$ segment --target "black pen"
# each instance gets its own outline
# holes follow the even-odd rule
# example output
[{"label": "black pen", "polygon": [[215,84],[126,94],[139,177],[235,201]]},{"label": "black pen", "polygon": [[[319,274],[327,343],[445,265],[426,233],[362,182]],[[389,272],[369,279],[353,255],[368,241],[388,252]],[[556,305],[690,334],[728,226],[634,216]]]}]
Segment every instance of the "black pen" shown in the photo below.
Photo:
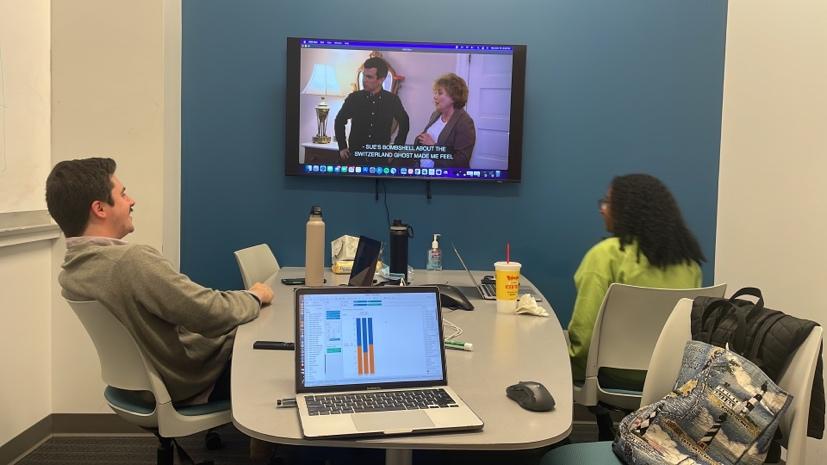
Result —
[{"label": "black pen", "polygon": [[269,341],[255,341],[253,345],[253,349],[272,350],[295,350],[295,344],[291,342]]}]

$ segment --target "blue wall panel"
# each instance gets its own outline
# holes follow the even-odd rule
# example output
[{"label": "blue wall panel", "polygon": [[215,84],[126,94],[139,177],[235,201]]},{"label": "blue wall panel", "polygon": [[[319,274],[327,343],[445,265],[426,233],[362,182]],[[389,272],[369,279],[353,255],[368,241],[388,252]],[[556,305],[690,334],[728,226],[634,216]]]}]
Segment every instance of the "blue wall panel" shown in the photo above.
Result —
[{"label": "blue wall panel", "polygon": [[[216,288],[238,288],[242,284],[231,251],[260,242],[269,243],[283,266],[303,266],[305,221],[311,204],[320,204],[324,210],[328,241],[343,234],[361,234],[388,240],[384,201],[375,202],[373,180],[290,178],[283,176],[286,36],[436,41],[520,43],[528,45],[524,141],[523,183],[514,185],[432,183],[433,199],[427,202],[423,181],[384,181],[391,215],[413,225],[416,233],[409,250],[413,267],[424,267],[431,232],[443,233],[446,248],[454,240],[475,269],[489,269],[503,254],[505,241],[512,243],[512,256],[523,263],[524,271],[552,302],[563,325],[569,320],[574,296],[572,276],[585,250],[605,236],[596,204],[614,175],[645,171],[663,179],[675,194],[709,261],[704,270],[706,284],[712,281],[715,235],[726,8],[724,1],[644,0],[625,2],[610,0],[514,0],[510,2],[446,1],[385,2],[184,0],[183,9],[181,269],[197,281]],[[456,268],[459,262],[445,249],[445,267]]]}]

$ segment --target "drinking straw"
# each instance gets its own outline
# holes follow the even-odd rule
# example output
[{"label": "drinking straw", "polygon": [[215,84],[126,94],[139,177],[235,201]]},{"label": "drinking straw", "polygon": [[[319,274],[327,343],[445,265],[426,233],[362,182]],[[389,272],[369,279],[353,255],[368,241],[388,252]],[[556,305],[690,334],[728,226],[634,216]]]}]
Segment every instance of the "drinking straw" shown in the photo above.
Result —
[{"label": "drinking straw", "polygon": [[510,263],[510,244],[511,243],[507,242],[506,247],[506,262],[509,263]]}]

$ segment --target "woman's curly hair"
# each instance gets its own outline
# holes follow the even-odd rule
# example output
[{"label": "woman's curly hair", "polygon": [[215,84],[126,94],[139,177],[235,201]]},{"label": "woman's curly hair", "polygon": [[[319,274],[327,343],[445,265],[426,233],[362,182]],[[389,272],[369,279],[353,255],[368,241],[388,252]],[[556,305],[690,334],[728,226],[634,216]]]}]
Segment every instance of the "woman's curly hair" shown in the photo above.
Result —
[{"label": "woman's curly hair", "polygon": [[637,241],[639,249],[653,266],[664,268],[673,265],[694,261],[700,264],[706,260],[696,238],[687,228],[674,197],[665,185],[655,177],[645,174],[631,174],[614,178],[611,184],[610,208],[613,234],[620,239],[621,249],[625,245]]},{"label": "woman's curly hair", "polygon": [[467,102],[469,94],[469,90],[465,80],[461,77],[453,73],[448,73],[438,78],[434,83],[433,88],[436,91],[439,87],[443,88],[453,101],[453,106],[458,109],[463,108]]}]

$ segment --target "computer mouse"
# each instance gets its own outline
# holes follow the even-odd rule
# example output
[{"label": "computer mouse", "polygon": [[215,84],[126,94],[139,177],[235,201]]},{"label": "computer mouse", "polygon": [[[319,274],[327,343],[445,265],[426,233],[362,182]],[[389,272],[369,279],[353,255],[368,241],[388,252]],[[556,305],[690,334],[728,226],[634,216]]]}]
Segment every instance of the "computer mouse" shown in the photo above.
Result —
[{"label": "computer mouse", "polygon": [[555,405],[555,400],[545,386],[538,382],[532,381],[520,381],[520,382],[506,388],[506,393],[509,398],[515,401],[522,407],[528,410],[535,411],[549,411],[553,409]]},{"label": "computer mouse", "polygon": [[470,311],[475,309],[474,307],[464,294],[457,288],[453,286],[445,284],[434,285],[439,289],[441,306],[452,309],[458,309]]}]

